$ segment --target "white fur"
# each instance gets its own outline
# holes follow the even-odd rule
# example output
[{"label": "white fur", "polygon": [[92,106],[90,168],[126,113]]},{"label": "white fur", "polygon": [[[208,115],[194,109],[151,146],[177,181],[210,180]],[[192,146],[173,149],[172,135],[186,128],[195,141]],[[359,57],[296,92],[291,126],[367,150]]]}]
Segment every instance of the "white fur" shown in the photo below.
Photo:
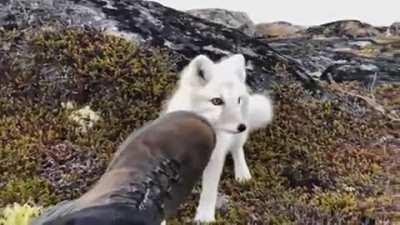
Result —
[{"label": "white fur", "polygon": [[[192,111],[206,118],[213,126],[216,131],[217,139],[216,146],[212,154],[209,162],[203,173],[202,188],[199,205],[196,213],[195,220],[201,222],[213,222],[215,219],[215,209],[219,182],[225,160],[228,153],[232,154],[234,162],[235,179],[241,182],[251,179],[251,175],[245,159],[243,146],[247,139],[250,131],[256,129],[266,126],[272,119],[273,112],[271,100],[267,97],[259,94],[252,95],[249,93],[246,85],[245,60],[242,55],[238,54],[215,63],[205,56],[201,55],[192,60],[188,66],[182,71],[180,80],[177,89],[167,105],[165,111],[169,112],[181,110],[185,110]],[[212,104],[211,99],[217,97],[223,99],[224,105],[216,105]],[[237,131],[239,124],[243,124],[247,126],[246,130],[242,132]]]}]

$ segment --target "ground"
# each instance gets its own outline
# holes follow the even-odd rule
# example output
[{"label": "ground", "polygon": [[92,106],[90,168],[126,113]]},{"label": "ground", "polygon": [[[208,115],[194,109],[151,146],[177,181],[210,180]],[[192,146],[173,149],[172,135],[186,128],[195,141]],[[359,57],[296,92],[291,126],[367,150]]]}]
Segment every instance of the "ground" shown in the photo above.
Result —
[{"label": "ground", "polygon": [[[139,47],[121,38],[105,35],[98,31],[89,29],[59,29],[55,27],[49,27],[39,30],[9,31],[0,29],[0,207],[17,202],[22,204],[28,202],[42,206],[52,205],[62,200],[75,198],[88,189],[102,173],[117,147],[129,133],[147,121],[156,118],[164,100],[171,94],[177,79],[175,69],[166,51],[144,47]],[[274,100],[275,118],[270,126],[253,134],[245,147],[249,166],[253,176],[252,181],[241,185],[234,180],[232,162],[228,158],[221,184],[220,192],[225,199],[217,214],[217,224],[341,224],[400,224],[400,124],[399,120],[400,102],[400,84],[380,84],[372,87],[356,82],[337,83],[333,82],[321,82],[321,91],[317,92],[306,89],[300,84],[289,79],[273,85],[270,93]],[[199,191],[198,186],[175,218],[171,218],[168,224],[189,224],[194,215]],[[98,121],[91,121],[92,117],[84,118],[82,124],[70,116],[84,108],[89,114],[98,116]]]}]

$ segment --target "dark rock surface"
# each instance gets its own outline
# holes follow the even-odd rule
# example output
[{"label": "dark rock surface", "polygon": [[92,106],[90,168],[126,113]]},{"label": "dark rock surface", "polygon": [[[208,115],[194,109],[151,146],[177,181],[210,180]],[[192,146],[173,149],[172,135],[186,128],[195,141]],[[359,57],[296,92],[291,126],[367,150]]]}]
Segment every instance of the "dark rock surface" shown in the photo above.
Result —
[{"label": "dark rock surface", "polygon": [[370,37],[377,36],[381,34],[379,30],[371,25],[357,20],[340,20],[342,21],[337,21],[316,26],[308,28],[306,33],[310,35],[330,37],[344,37],[351,38]]},{"label": "dark rock surface", "polygon": [[[24,0],[20,1],[12,0],[5,0],[0,5],[0,26],[7,28],[40,26],[53,22],[73,26],[88,26],[105,29],[134,39],[146,45],[165,47],[170,51],[172,58],[176,60],[177,68],[179,70],[198,54],[206,54],[215,60],[232,53],[241,53],[245,55],[248,65],[248,84],[256,90],[262,91],[273,81],[292,75],[307,85],[314,84],[313,80],[299,67],[292,61],[287,59],[272,49],[265,43],[250,37],[239,31],[222,25],[213,23],[164,6],[158,3],[140,0],[136,1],[122,0],[123,1],[105,0]],[[285,68],[284,72],[279,68]]]},{"label": "dark rock surface", "polygon": [[243,12],[233,11],[222,9],[196,9],[185,11],[194,16],[208,20],[212,22],[224,25],[231,28],[237,29],[241,31],[250,36],[256,35],[256,30],[255,25],[248,15],[247,13]]},{"label": "dark rock surface", "polygon": [[393,54],[400,50],[400,46],[397,41],[386,42],[377,40],[369,39],[350,40],[346,39],[322,39],[298,38],[296,39],[283,39],[268,42],[271,46],[279,52],[296,61],[312,76],[326,80],[330,77],[336,81],[361,81],[368,84],[383,82],[400,82],[400,58]]},{"label": "dark rock surface", "polygon": [[[103,29],[108,32],[123,36],[146,45],[166,48],[174,60],[178,71],[187,64],[189,60],[199,54],[205,54],[215,60],[232,53],[241,53],[245,55],[248,65],[248,83],[253,89],[261,91],[270,86],[273,82],[288,78],[294,77],[307,86],[315,86],[315,79],[321,78],[326,79],[328,74],[337,81],[352,80],[360,80],[368,83],[372,80],[385,81],[399,81],[398,57],[400,53],[398,40],[380,41],[375,40],[381,32],[372,26],[355,20],[339,21],[308,28],[301,37],[268,41],[251,37],[238,30],[181,12],[151,1],[77,0],[6,0],[0,3],[0,25],[7,29],[26,27],[39,27],[44,25],[57,23],[63,26],[87,26]],[[394,24],[390,30],[396,30]],[[355,37],[365,37],[359,40]]]},{"label": "dark rock surface", "polygon": [[399,36],[400,34],[400,22],[394,22],[389,28],[389,34],[392,35]]}]

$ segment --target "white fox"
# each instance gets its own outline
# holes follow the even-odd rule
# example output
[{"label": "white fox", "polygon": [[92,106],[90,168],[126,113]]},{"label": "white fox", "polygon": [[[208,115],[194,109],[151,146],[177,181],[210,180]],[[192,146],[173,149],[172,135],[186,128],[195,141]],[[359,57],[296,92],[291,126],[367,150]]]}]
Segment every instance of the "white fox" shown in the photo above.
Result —
[{"label": "white fox", "polygon": [[202,182],[202,190],[199,205],[196,213],[195,220],[199,222],[213,222],[215,219],[215,211],[219,182],[226,156],[229,152],[233,155],[235,177],[237,181],[243,182],[251,179],[251,175],[245,159],[243,146],[248,137],[250,131],[266,126],[272,120],[273,114],[272,102],[268,97],[258,94],[250,94],[246,85],[245,59],[243,55],[237,54],[215,63],[205,56],[200,55],[193,59],[187,67],[183,70],[176,90],[166,106],[165,112],[185,110],[194,112],[206,118],[212,125],[216,131],[217,137],[217,143],[210,160],[206,168],[203,173]]}]

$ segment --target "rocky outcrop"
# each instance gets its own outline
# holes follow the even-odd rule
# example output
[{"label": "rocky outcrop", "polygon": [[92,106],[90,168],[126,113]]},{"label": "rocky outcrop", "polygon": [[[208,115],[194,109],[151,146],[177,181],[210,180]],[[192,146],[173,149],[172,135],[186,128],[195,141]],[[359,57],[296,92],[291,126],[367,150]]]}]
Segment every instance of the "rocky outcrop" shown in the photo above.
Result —
[{"label": "rocky outcrop", "polygon": [[186,11],[186,12],[194,16],[205,19],[212,22],[224,25],[228,27],[237,29],[241,31],[250,36],[254,36],[256,31],[255,25],[246,12],[242,12],[225,10],[226,9],[195,9]]},{"label": "rocky outcrop", "polygon": [[[374,77],[381,81],[390,82],[399,80],[398,57],[400,53],[398,41],[394,40],[380,42],[370,39],[356,39],[352,37],[376,36],[379,32],[373,26],[357,21],[339,21],[307,29],[303,37],[266,41],[259,38],[253,38],[235,29],[199,18],[149,1],[79,0],[5,0],[0,5],[0,25],[7,29],[29,27],[30,29],[48,24],[58,24],[64,26],[85,26],[98,28],[136,41],[142,44],[166,49],[174,60],[176,65],[176,70],[180,70],[194,57],[199,54],[205,54],[215,60],[232,53],[243,53],[247,60],[248,84],[255,90],[262,91],[272,83],[292,76],[307,86],[315,87],[315,79],[323,77],[328,73],[339,80],[366,79],[370,80]],[[286,29],[286,35],[297,28],[285,23],[276,23],[275,26]],[[321,36],[331,37],[327,39],[313,38]]]},{"label": "rocky outcrop", "polygon": [[368,84],[383,82],[400,82],[400,58],[395,55],[389,55],[389,53],[393,54],[400,51],[400,45],[396,45],[390,42],[386,42],[377,40],[358,40],[338,39],[319,39],[300,38],[296,39],[290,39],[270,41],[269,44],[279,52],[296,61],[310,74],[316,78],[326,80],[332,79],[339,82],[344,81],[361,81]]},{"label": "rocky outcrop", "polygon": [[[175,60],[179,71],[189,60],[199,54],[206,54],[211,58],[215,60],[232,53],[242,53],[247,60],[248,68],[248,84],[256,90],[262,90],[274,80],[289,76],[295,76],[305,84],[314,84],[313,80],[294,62],[286,58],[269,47],[268,44],[253,38],[237,30],[196,17],[164,6],[155,2],[139,0],[135,1],[123,0],[119,1],[111,0],[7,0],[0,3],[0,26],[10,29],[17,27],[38,27],[52,22],[70,26],[87,26],[104,29],[107,31],[133,39],[143,44],[167,49]],[[281,70],[278,68],[286,68]]]},{"label": "rocky outcrop", "polygon": [[389,31],[390,35],[396,36],[400,36],[400,22],[396,22],[394,23],[389,27]]},{"label": "rocky outcrop", "polygon": [[[304,31],[299,31],[289,23],[282,22],[268,25],[265,34],[269,45],[280,53],[293,60],[311,76],[317,79],[327,80],[332,79],[338,82],[347,81],[361,81],[366,84],[374,84],[382,82],[400,82],[400,69],[398,66],[400,62],[400,39],[384,35],[387,29],[386,27],[376,28],[368,24],[353,20],[338,21],[318,26],[311,27]],[[395,23],[390,28],[392,36],[397,32]],[[277,29],[276,35],[271,35]]]},{"label": "rocky outcrop", "polygon": [[256,31],[264,37],[268,39],[275,38],[286,38],[299,37],[303,35],[304,35],[302,31],[304,31],[306,28],[302,26],[294,25],[290,23],[281,21],[277,22],[267,23],[256,24]]},{"label": "rocky outcrop", "polygon": [[366,37],[372,37],[380,35],[381,33],[380,31],[371,25],[357,20],[344,20],[340,21],[337,21],[316,26],[308,28],[306,33],[315,36],[330,37],[357,38]]}]

